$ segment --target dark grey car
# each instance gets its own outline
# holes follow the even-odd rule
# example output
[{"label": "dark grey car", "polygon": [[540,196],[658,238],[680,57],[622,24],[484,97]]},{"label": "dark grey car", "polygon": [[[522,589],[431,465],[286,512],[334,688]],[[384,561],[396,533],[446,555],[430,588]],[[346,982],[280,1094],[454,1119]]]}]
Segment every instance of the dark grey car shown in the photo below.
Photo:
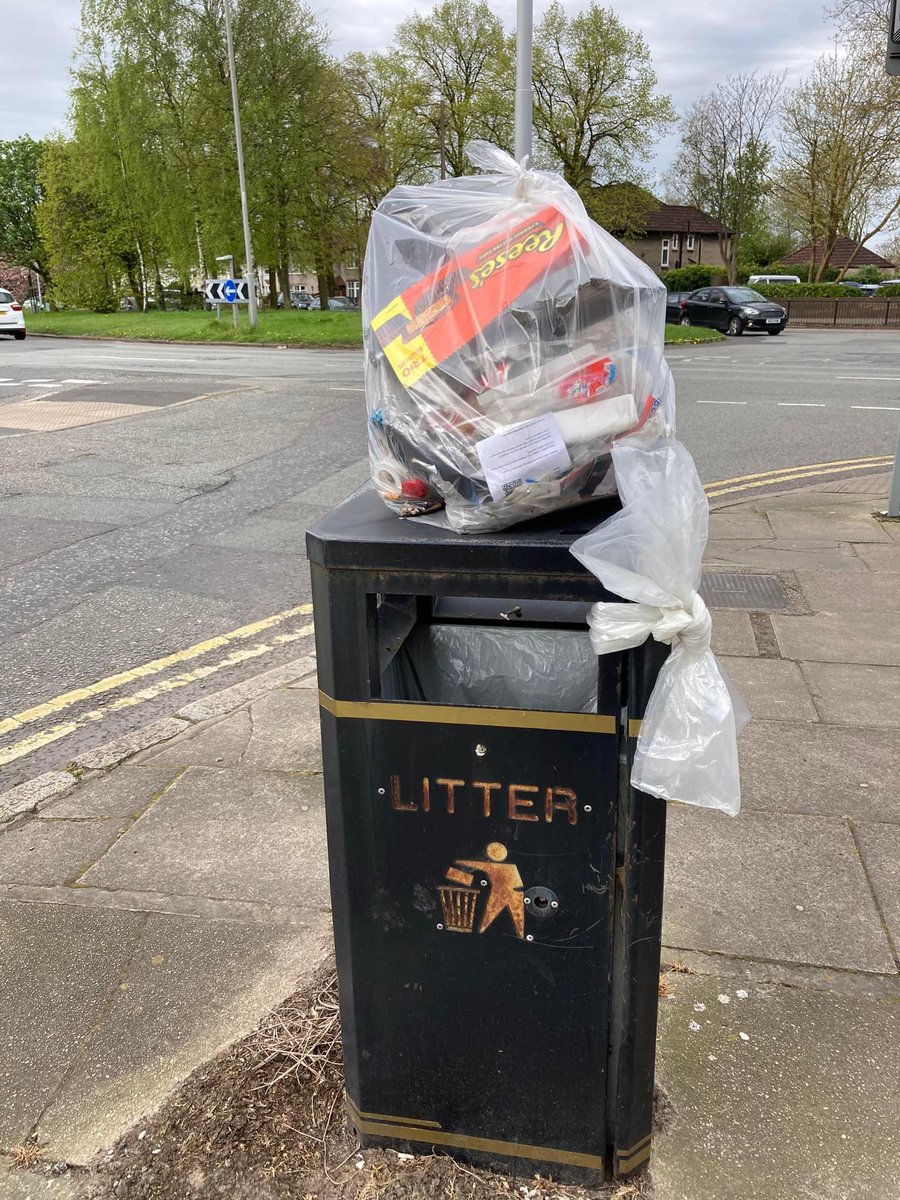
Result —
[{"label": "dark grey car", "polygon": [[698,289],[682,304],[681,325],[694,325],[715,328],[733,336],[739,336],[746,331],[765,332],[773,336],[780,334],[787,324],[787,313],[784,308],[747,287],[711,287]]}]

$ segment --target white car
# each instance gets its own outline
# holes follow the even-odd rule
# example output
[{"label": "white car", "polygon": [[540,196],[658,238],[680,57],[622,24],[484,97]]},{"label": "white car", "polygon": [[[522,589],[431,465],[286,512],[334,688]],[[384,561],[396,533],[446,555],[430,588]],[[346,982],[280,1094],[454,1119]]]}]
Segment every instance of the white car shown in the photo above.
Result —
[{"label": "white car", "polygon": [[801,281],[799,276],[795,275],[761,274],[756,275],[751,275],[748,280],[748,286],[752,287],[756,283],[768,284],[799,284]]},{"label": "white car", "polygon": [[0,334],[8,334],[19,340],[25,339],[26,333],[24,314],[21,306],[9,291],[0,289]]}]

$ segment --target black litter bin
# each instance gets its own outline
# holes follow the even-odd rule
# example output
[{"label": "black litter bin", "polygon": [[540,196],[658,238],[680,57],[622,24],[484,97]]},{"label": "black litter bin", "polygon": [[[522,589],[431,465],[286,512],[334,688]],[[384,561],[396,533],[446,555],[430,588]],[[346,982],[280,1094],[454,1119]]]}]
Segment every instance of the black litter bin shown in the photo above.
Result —
[{"label": "black litter bin", "polygon": [[401,521],[366,487],[329,514],[308,535],[316,629],[331,883],[349,1115],[363,1143],[428,1153],[433,1146],[467,1161],[514,1173],[593,1183],[640,1169],[650,1155],[666,805],[629,787],[630,763],[640,720],[665,650],[655,644],[599,658],[591,651],[584,619],[590,602],[613,598],[569,552],[570,543],[616,509],[614,501],[556,514],[500,533],[463,536],[426,524]]}]

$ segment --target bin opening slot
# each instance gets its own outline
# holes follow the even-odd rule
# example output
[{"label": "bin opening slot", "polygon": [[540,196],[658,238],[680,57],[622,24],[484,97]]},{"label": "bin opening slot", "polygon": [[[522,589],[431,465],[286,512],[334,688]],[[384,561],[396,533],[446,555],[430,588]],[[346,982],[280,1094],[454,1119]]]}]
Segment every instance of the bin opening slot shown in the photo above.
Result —
[{"label": "bin opening slot", "polygon": [[[381,699],[444,705],[585,713],[597,711],[600,664],[590,644],[587,628],[525,627],[509,623],[487,624],[411,621],[408,611],[404,622],[408,630],[398,646],[396,609],[385,614],[391,632],[382,638],[379,619],[379,657],[383,665],[380,683]],[[609,658],[602,665],[607,675],[611,664]]]}]

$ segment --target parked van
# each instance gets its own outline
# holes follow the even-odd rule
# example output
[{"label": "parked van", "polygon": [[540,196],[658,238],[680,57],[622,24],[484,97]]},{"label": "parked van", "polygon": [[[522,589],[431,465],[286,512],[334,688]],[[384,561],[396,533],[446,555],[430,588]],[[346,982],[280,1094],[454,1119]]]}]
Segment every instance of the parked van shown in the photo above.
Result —
[{"label": "parked van", "polygon": [[748,285],[760,284],[799,284],[801,281],[798,275],[757,274],[749,276]]}]

